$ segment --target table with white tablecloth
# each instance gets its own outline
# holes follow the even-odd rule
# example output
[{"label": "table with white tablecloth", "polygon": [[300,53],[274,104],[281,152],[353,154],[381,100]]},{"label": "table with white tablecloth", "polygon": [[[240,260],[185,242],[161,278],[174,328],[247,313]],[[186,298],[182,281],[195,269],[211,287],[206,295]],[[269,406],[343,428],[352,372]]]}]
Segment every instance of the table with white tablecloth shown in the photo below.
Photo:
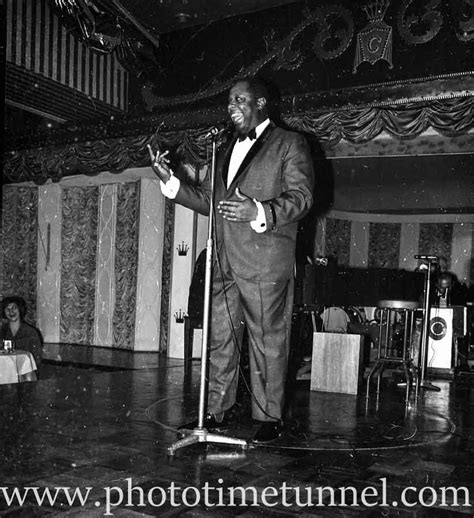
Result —
[{"label": "table with white tablecloth", "polygon": [[37,372],[37,366],[33,355],[27,351],[18,350],[8,353],[0,352],[0,385],[15,383],[26,381],[33,381],[37,379],[36,370]]}]

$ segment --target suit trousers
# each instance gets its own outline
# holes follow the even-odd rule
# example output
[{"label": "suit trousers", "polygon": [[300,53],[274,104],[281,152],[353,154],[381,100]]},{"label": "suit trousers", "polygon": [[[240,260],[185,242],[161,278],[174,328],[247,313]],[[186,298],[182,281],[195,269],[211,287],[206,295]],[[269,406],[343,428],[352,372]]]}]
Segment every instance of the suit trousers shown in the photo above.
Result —
[{"label": "suit trousers", "polygon": [[259,421],[272,421],[282,419],[289,350],[293,296],[293,278],[275,282],[268,282],[244,279],[234,274],[229,266],[215,268],[212,285],[209,373],[208,412],[216,414],[229,409],[235,403],[239,374],[239,366],[244,324],[247,328],[249,347],[250,375],[252,391],[252,418]]}]

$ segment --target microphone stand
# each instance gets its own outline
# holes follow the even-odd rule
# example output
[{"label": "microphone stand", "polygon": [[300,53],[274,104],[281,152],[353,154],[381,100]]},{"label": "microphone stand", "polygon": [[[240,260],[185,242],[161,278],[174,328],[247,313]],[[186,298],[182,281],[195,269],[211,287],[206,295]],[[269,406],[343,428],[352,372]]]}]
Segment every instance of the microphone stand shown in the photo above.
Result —
[{"label": "microphone stand", "polygon": [[201,360],[200,392],[199,397],[198,426],[185,437],[176,442],[167,449],[170,456],[174,455],[175,451],[186,446],[198,443],[208,443],[208,442],[242,446],[244,449],[248,446],[246,440],[210,433],[204,428],[204,417],[206,405],[207,386],[206,381],[207,376],[208,350],[209,319],[210,313],[211,285],[212,268],[213,242],[214,206],[214,198],[216,167],[216,138],[219,132],[217,128],[213,128],[210,132],[212,139],[211,180],[211,191],[208,224],[208,234],[206,248],[206,260],[202,335]]},{"label": "microphone stand", "polygon": [[432,264],[437,262],[437,258],[427,257],[428,267],[425,279],[424,300],[424,312],[421,347],[420,353],[421,371],[419,380],[420,387],[426,390],[436,391],[440,391],[441,389],[433,384],[428,380],[425,379],[428,360],[428,334],[430,318],[430,301],[431,279],[431,268]]}]

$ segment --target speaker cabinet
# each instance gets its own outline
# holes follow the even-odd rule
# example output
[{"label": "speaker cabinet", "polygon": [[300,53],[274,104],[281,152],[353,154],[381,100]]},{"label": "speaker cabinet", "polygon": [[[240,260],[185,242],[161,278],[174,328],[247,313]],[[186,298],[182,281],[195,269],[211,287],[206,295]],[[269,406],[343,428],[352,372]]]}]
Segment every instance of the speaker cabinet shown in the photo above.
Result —
[{"label": "speaker cabinet", "polygon": [[453,323],[454,309],[450,308],[432,307],[430,311],[430,318],[428,332],[428,368],[439,369],[451,369],[453,365]]}]

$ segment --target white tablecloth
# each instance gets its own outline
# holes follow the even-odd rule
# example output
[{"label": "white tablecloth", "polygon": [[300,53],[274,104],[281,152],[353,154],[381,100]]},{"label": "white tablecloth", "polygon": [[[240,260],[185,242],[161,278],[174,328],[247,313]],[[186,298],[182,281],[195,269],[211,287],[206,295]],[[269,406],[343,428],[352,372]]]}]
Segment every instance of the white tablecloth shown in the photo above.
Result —
[{"label": "white tablecloth", "polygon": [[26,351],[17,350],[10,354],[0,353],[0,384],[19,383],[19,376],[31,373],[37,369],[36,363],[32,354]]}]

